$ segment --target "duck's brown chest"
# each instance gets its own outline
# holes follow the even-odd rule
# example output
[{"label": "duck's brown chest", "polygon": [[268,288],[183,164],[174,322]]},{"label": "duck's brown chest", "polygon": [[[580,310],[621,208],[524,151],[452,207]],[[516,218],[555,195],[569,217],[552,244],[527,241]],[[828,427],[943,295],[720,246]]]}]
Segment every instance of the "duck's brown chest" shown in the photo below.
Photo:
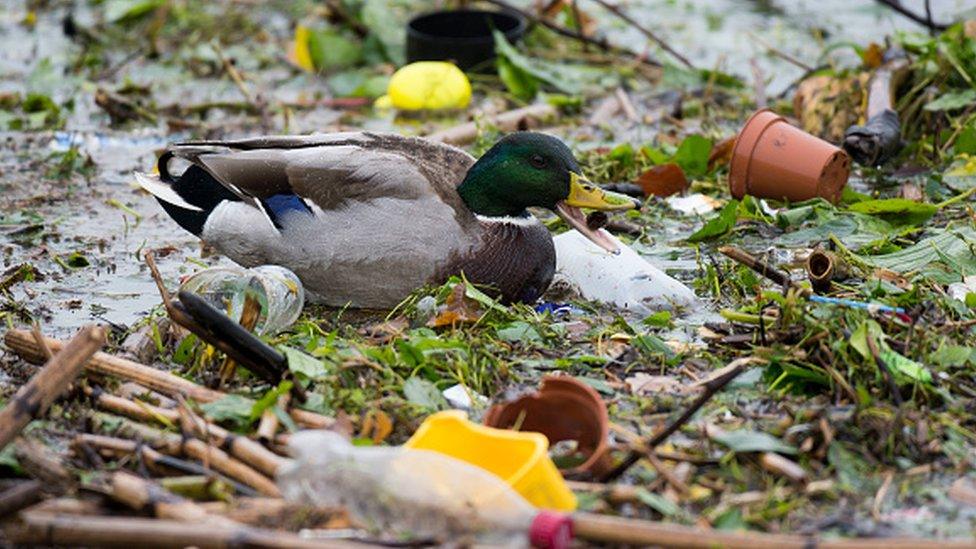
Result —
[{"label": "duck's brown chest", "polygon": [[516,222],[490,221],[481,223],[481,239],[467,253],[450,262],[447,267],[438,273],[439,283],[454,275],[463,274],[472,283],[486,287],[504,302],[533,302],[548,289],[554,275],[556,262],[555,249],[550,232],[540,223],[533,219],[528,223],[520,219]]}]

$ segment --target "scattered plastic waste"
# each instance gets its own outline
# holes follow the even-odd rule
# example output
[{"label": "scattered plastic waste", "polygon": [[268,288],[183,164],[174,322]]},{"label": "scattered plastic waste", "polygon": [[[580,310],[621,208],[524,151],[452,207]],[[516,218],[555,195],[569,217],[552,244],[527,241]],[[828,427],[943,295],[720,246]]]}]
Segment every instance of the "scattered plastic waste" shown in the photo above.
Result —
[{"label": "scattered plastic waste", "polygon": [[665,200],[670,208],[686,215],[702,215],[710,213],[718,208],[722,204],[717,199],[700,193],[690,194],[686,196],[672,195]]},{"label": "scattered plastic waste", "polygon": [[830,297],[815,295],[811,295],[808,299],[814,302],[841,306],[866,310],[872,313],[881,313],[892,314],[896,316],[901,320],[908,322],[912,321],[911,317],[907,314],[904,308],[898,307],[892,307],[887,305],[876,303],[871,303],[843,298]]},{"label": "scattered plastic waste", "polygon": [[389,81],[386,95],[377,99],[375,105],[380,108],[394,108],[407,111],[453,109],[462,109],[467,107],[471,98],[471,85],[466,75],[453,63],[438,61],[422,61],[407,65],[396,71]]},{"label": "scattered plastic waste", "polygon": [[582,309],[571,304],[561,304],[549,302],[544,302],[537,304],[534,308],[535,312],[542,314],[548,313],[555,317],[565,317],[576,314],[577,315],[585,313]]},{"label": "scattered plastic waste", "polygon": [[493,29],[503,33],[508,42],[514,44],[526,33],[527,22],[520,14],[510,12],[459,9],[432,12],[415,17],[407,25],[407,58],[409,62],[424,61],[453,61],[463,70],[494,70],[490,62],[495,56],[495,43]]},{"label": "scattered plastic waste", "polygon": [[453,408],[462,410],[469,411],[476,407],[484,407],[488,402],[487,397],[472,391],[468,388],[461,384],[456,384],[442,391],[442,395]]},{"label": "scattered plastic waste", "polygon": [[610,254],[598,247],[577,231],[569,231],[554,237],[557,260],[556,279],[569,283],[586,299],[607,303],[634,313],[646,315],[659,310],[690,306],[698,300],[691,289],[654,266],[631,248],[609,233],[604,233],[621,249],[619,254]]},{"label": "scattered plastic waste", "polygon": [[565,441],[576,441],[574,457],[578,460],[563,467],[564,474],[590,472],[599,476],[609,470],[612,465],[608,451],[609,421],[606,406],[599,394],[590,386],[572,377],[551,375],[543,378],[539,391],[511,401],[494,405],[485,416],[484,423],[492,427],[510,429],[517,425],[519,431],[538,432],[544,434],[552,445]]},{"label": "scattered plastic waste", "polygon": [[793,201],[800,201],[818,197],[822,197],[833,203],[838,203],[849,176],[851,160],[843,150],[788,123],[786,119],[767,109],[762,109],[751,116],[738,135],[730,163],[729,180],[731,194],[739,200],[746,194],[759,198],[786,199]]},{"label": "scattered plastic waste", "polygon": [[829,291],[834,280],[840,281],[846,279],[849,274],[849,268],[846,262],[832,252],[818,249],[811,252],[807,260],[805,265],[808,277],[814,289],[819,292],[824,292]]},{"label": "scattered plastic waste", "polygon": [[[354,447],[340,435],[331,431],[316,430],[296,432],[291,438],[289,445],[295,458],[278,476],[278,484],[284,497],[289,500],[331,507],[344,505],[358,523],[363,524],[373,533],[389,533],[421,540],[467,541],[510,547],[535,547],[558,549],[568,547],[572,537],[572,522],[568,516],[549,511],[540,511],[492,472],[443,453],[422,448],[400,447]],[[484,451],[479,445],[475,451]]]},{"label": "scattered plastic waste", "polygon": [[948,285],[947,292],[950,297],[959,301],[966,302],[968,295],[976,295],[976,275],[965,276],[962,282],[955,282]]},{"label": "scattered plastic waste", "polygon": [[445,411],[429,416],[405,445],[406,448],[429,450],[447,455],[484,469],[500,477],[532,504],[541,508],[572,512],[576,507],[576,499],[547,453],[548,443],[546,437],[538,433],[518,432],[488,427],[470,422],[463,411]]},{"label": "scattered plastic waste", "polygon": [[240,322],[244,311],[246,298],[250,295],[260,307],[257,320],[253,327],[254,332],[261,335],[271,335],[286,329],[297,320],[304,306],[304,290],[299,278],[288,269],[273,264],[247,269],[236,267],[216,267],[203,270],[192,275],[182,283],[181,290],[199,295],[216,308],[223,311],[236,322]]}]

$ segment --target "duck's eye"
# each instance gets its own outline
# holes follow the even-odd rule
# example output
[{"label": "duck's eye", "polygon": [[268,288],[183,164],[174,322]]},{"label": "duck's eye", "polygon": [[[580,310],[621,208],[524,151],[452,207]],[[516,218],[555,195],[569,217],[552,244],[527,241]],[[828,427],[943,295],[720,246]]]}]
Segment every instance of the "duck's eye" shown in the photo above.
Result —
[{"label": "duck's eye", "polygon": [[547,164],[545,158],[540,155],[536,154],[537,155],[532,155],[529,159],[531,165],[535,168],[540,169],[544,169]]}]

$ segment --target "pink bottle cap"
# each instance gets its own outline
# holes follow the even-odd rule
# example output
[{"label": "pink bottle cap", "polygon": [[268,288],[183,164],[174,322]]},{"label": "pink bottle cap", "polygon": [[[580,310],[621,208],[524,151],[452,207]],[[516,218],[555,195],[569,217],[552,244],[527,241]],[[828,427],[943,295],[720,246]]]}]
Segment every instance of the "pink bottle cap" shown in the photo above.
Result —
[{"label": "pink bottle cap", "polygon": [[534,517],[529,530],[529,539],[532,546],[541,549],[567,549],[573,537],[573,523],[570,516],[560,513],[542,510]]}]

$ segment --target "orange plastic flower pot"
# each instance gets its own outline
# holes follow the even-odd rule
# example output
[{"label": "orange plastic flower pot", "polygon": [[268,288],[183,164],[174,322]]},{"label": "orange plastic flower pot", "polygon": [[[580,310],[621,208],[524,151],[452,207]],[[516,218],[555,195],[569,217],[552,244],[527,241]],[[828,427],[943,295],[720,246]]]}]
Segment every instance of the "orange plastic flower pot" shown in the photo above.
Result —
[{"label": "orange plastic flower pot", "polygon": [[843,150],[790,124],[782,117],[767,109],[762,109],[751,116],[738,135],[730,163],[729,182],[731,194],[738,200],[747,194],[755,197],[795,201],[801,201],[820,196],[833,203],[838,203],[850,172],[850,158]]}]

